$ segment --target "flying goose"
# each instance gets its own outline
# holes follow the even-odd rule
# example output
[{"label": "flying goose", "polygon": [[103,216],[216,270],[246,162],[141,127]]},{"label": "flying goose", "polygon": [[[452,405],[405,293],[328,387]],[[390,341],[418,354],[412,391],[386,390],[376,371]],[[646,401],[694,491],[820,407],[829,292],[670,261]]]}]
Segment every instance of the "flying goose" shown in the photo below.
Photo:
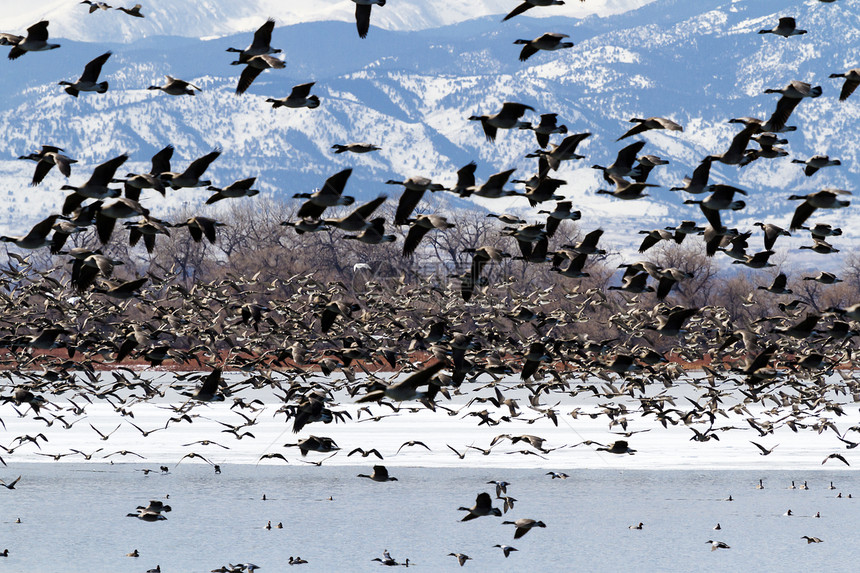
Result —
[{"label": "flying goose", "polygon": [[66,216],[76,210],[86,198],[101,199],[119,196],[119,190],[109,188],[108,185],[113,182],[116,171],[129,157],[125,153],[97,166],[88,181],[82,187],[77,187],[70,185],[64,185],[59,189],[74,191],[65,200],[62,212]]},{"label": "flying goose", "polygon": [[763,29],[758,32],[760,34],[772,34],[781,36],[785,38],[798,35],[807,34],[806,30],[797,29],[795,18],[791,17],[780,17],[778,24],[774,29]]},{"label": "flying goose", "polygon": [[51,241],[46,238],[50,232],[59,215],[52,215],[36,224],[26,235],[18,237],[8,236],[0,236],[0,242],[10,242],[23,249],[37,249],[51,244]]},{"label": "flying goose", "polygon": [[71,173],[71,163],[77,163],[77,160],[72,159],[62,153],[64,150],[56,146],[42,145],[41,151],[24,156],[19,156],[19,159],[27,159],[37,162],[36,170],[30,185],[35,186],[40,184],[44,178],[55,164],[61,173],[68,178]]},{"label": "flying goose", "polygon": [[206,190],[217,192],[206,201],[206,205],[228,198],[250,197],[259,194],[259,190],[251,189],[257,179],[255,177],[245,179],[236,181],[222,189],[211,185]]},{"label": "flying goose", "polygon": [[456,553],[452,552],[447,555],[449,556],[453,556],[457,558],[458,562],[461,567],[464,566],[467,560],[471,560],[472,558],[466,554],[462,553]]},{"label": "flying goose", "polygon": [[525,0],[504,17],[502,21],[506,21],[516,16],[521,14],[530,9],[537,6],[544,7],[555,5],[563,5],[566,3],[562,0]]},{"label": "flying goose", "polygon": [[[545,172],[547,167],[553,170],[558,170],[562,161],[585,158],[584,156],[577,154],[576,150],[579,144],[592,134],[588,132],[584,132],[567,136],[557,145],[550,145],[549,151],[539,150],[532,154],[525,155],[529,158],[536,157],[540,157],[546,160],[546,167],[539,170],[539,177],[545,177]],[[537,134],[537,128],[534,128]],[[545,143],[542,147],[546,147]]]},{"label": "flying goose", "polygon": [[304,193],[294,194],[292,198],[302,198],[307,200],[300,208],[297,213],[298,218],[308,218],[315,219],[319,218],[327,207],[339,205],[350,205],[355,202],[353,197],[343,195],[344,188],[353,170],[348,168],[328,178],[321,189],[313,193]]},{"label": "flying goose", "polygon": [[372,5],[385,6],[387,0],[352,0],[356,5],[355,15],[358,34],[361,39],[366,38],[369,30]]},{"label": "flying goose", "polygon": [[473,121],[480,121],[486,137],[488,141],[495,141],[498,129],[531,129],[531,123],[520,121],[526,110],[534,111],[533,107],[525,104],[513,102],[504,102],[501,110],[495,114],[489,115],[474,115],[468,118]]},{"label": "flying goose", "polygon": [[181,223],[173,225],[176,227],[187,227],[192,238],[196,242],[201,242],[204,237],[213,245],[216,240],[216,228],[222,226],[226,226],[226,224],[217,221],[211,218],[200,216],[194,216]]},{"label": "flying goose", "polygon": [[683,131],[683,127],[679,124],[666,118],[658,117],[652,117],[648,118],[631,118],[629,122],[638,123],[616,140],[619,141],[626,138],[649,130],[660,129],[664,129],[674,131]]},{"label": "flying goose", "polygon": [[129,16],[141,18],[145,17],[141,12],[142,4],[135,4],[132,8],[120,7],[115,8],[115,9],[123,12]]},{"label": "flying goose", "polygon": [[779,89],[769,88],[763,92],[767,94],[779,93],[783,96],[778,100],[776,110],[766,124],[761,128],[767,131],[778,133],[785,125],[794,110],[803,98],[817,98],[822,94],[822,90],[821,86],[812,86],[808,83],[792,80],[785,88]]},{"label": "flying goose", "polygon": [[572,42],[564,42],[563,39],[570,36],[566,34],[554,33],[545,33],[539,37],[532,40],[518,39],[513,43],[519,45],[524,45],[519,56],[520,61],[526,61],[533,55],[541,50],[548,51],[553,51],[561,49],[572,48],[575,44]]},{"label": "flying goose", "polygon": [[604,167],[598,164],[592,165],[592,169],[599,169],[603,171],[604,179],[609,183],[614,183],[610,176],[627,177],[631,175],[634,168],[634,163],[638,154],[645,145],[645,141],[639,141],[625,147],[618,152],[616,159],[609,167]]},{"label": "flying goose", "polygon": [[331,149],[333,149],[335,154],[340,154],[346,152],[356,153],[361,154],[381,150],[381,147],[369,143],[359,142],[361,143],[337,144],[332,145]]},{"label": "flying goose", "polygon": [[226,51],[240,54],[239,58],[241,63],[247,63],[253,56],[266,55],[276,53],[280,53],[282,49],[273,49],[270,45],[272,32],[274,28],[275,22],[273,19],[269,19],[255,32],[252,44],[243,50],[230,47]]},{"label": "flying goose", "polygon": [[83,0],[79,3],[89,5],[88,11],[91,14],[99,10],[108,10],[113,7],[104,2],[101,2],[89,0]]},{"label": "flying goose", "polygon": [[235,93],[240,95],[246,92],[253,82],[264,70],[271,69],[282,69],[286,67],[285,62],[273,56],[262,54],[264,55],[255,55],[243,61],[242,59],[232,62],[231,65],[245,65],[245,69],[242,71]]},{"label": "flying goose", "polygon": [[216,149],[211,152],[201,157],[194,160],[183,172],[179,173],[166,171],[159,173],[158,177],[173,189],[210,186],[212,182],[208,180],[202,180],[200,179],[208,168],[222,153],[221,149]]},{"label": "flying goose", "polygon": [[87,63],[81,76],[76,82],[60,81],[58,85],[66,85],[65,91],[74,97],[77,97],[79,92],[85,91],[90,92],[105,93],[108,89],[108,81],[98,82],[98,78],[101,71],[102,67],[112,53],[109,51]]},{"label": "flying goose", "polygon": [[829,78],[844,78],[845,80],[839,98],[840,101],[844,101],[853,93],[860,83],[860,68],[855,68],[843,73],[836,73],[830,74]]},{"label": "flying goose", "polygon": [[358,474],[357,477],[361,477],[370,479],[377,482],[398,481],[397,478],[388,476],[390,475],[386,467],[382,465],[373,465],[373,471],[370,475],[364,474]]},{"label": "flying goose", "polygon": [[819,170],[825,167],[841,165],[841,161],[837,159],[831,159],[826,155],[815,155],[806,160],[794,159],[793,158],[792,163],[801,164],[805,165],[804,172],[806,176],[811,176]]},{"label": "flying goose", "polygon": [[454,224],[448,222],[446,218],[438,215],[419,215],[414,219],[410,219],[412,224],[405,239],[402,254],[405,257],[413,255],[422,238],[432,229],[443,229],[455,228]]},{"label": "flying goose", "polygon": [[396,235],[390,234],[385,234],[384,229],[385,219],[382,217],[372,219],[369,223],[369,226],[356,235],[345,235],[343,239],[357,240],[366,244],[378,244],[382,243],[393,242],[397,239]]},{"label": "flying goose", "polygon": [[798,195],[792,195],[787,199],[792,200],[801,200],[803,201],[796,209],[790,224],[790,229],[793,230],[798,228],[813,214],[816,209],[832,209],[843,208],[849,206],[850,200],[841,200],[837,197],[841,195],[851,195],[850,191],[835,189],[823,189],[817,192],[802,196]]},{"label": "flying goose", "polygon": [[530,518],[522,518],[515,521],[503,521],[502,524],[513,524],[516,528],[514,536],[515,540],[521,538],[533,528],[538,527],[544,528],[547,526],[544,522],[535,520]]},{"label": "flying goose", "polygon": [[294,86],[288,96],[279,99],[269,98],[265,102],[272,103],[272,107],[276,109],[280,107],[297,108],[307,107],[309,109],[314,109],[320,106],[320,102],[319,97],[315,95],[310,95],[310,90],[315,85],[315,81]]},{"label": "flying goose", "polygon": [[[385,194],[378,197],[362,205],[346,216],[339,219],[326,219],[322,221],[325,224],[345,231],[354,232],[361,231],[370,226],[368,219],[377,208],[388,198]],[[357,270],[354,265],[354,271]],[[363,263],[356,263],[359,264],[367,264]],[[370,270],[369,268],[364,270]]]},{"label": "flying goose", "polygon": [[535,126],[530,127],[535,133],[538,144],[542,148],[546,148],[549,142],[549,136],[552,134],[567,134],[568,128],[564,125],[557,125],[557,118],[558,114],[554,113],[540,115],[540,120],[539,124]]},{"label": "flying goose", "polygon": [[184,95],[188,95],[195,96],[195,91],[202,91],[200,88],[186,81],[166,75],[167,83],[162,86],[151,85],[146,89],[151,90],[160,90],[169,95],[177,96]]},{"label": "flying goose", "polygon": [[45,20],[37,23],[31,26],[27,29],[27,36],[23,38],[19,36],[7,35],[3,36],[5,45],[12,43],[13,46],[8,55],[8,59],[15,60],[27,52],[36,51],[45,51],[59,48],[60,44],[52,44],[47,42],[48,38],[48,29],[49,21]]},{"label": "flying goose", "polygon": [[632,182],[628,181],[617,175],[609,175],[610,180],[614,183],[616,187],[614,191],[599,189],[595,192],[598,194],[605,194],[610,195],[618,199],[627,200],[634,200],[649,196],[644,191],[650,187],[660,187],[655,184]]}]

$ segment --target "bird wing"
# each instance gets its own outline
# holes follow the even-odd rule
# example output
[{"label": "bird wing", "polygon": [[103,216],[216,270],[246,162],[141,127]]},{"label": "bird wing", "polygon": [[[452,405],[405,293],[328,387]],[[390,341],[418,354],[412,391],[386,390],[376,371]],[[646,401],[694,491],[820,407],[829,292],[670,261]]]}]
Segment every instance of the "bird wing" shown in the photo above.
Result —
[{"label": "bird wing", "polygon": [[253,82],[260,74],[263,70],[247,64],[245,68],[242,72],[235,93],[239,95],[243,94],[250,87]]},{"label": "bird wing", "polygon": [[293,87],[290,94],[287,98],[294,99],[299,99],[306,98],[309,94],[311,89],[315,82],[311,82],[309,83],[302,84]]},{"label": "bird wing", "polygon": [[158,175],[162,173],[170,171],[170,161],[174,152],[174,148],[173,145],[168,145],[153,156],[151,161],[152,165],[152,168],[150,172],[153,175]]},{"label": "bird wing", "polygon": [[122,154],[97,166],[94,170],[92,175],[89,180],[89,183],[97,185],[108,185],[113,178],[117,169],[130,157],[126,154]]},{"label": "bird wing", "polygon": [[80,81],[97,83],[103,65],[113,53],[109,51],[92,60],[85,66],[84,71],[80,78]]},{"label": "bird wing", "polygon": [[251,47],[252,50],[263,49],[269,48],[270,45],[272,32],[275,24],[274,20],[270,18],[255,32]]},{"label": "bird wing", "polygon": [[405,239],[402,253],[404,257],[411,256],[414,252],[422,239],[431,229],[422,225],[414,224],[410,228],[408,233]]},{"label": "bird wing", "polygon": [[216,149],[208,154],[197,159],[192,162],[182,175],[185,176],[197,178],[201,177],[209,166],[222,152],[220,149]]},{"label": "bird wing", "polygon": [[320,191],[320,194],[326,194],[341,195],[352,172],[352,168],[348,168],[328,178]]},{"label": "bird wing", "polygon": [[533,4],[528,2],[524,2],[515,8],[508,14],[504,17],[502,21],[506,21],[518,15],[523,13],[533,7]]},{"label": "bird wing", "polygon": [[371,10],[372,6],[370,5],[357,4],[355,14],[357,30],[360,38],[366,38],[369,30]]}]

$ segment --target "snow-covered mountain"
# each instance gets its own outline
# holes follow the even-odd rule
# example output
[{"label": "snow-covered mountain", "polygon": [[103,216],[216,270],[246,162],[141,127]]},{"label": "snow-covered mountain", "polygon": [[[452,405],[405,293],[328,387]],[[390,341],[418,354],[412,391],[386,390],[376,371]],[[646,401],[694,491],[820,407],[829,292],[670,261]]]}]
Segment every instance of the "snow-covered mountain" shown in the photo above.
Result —
[{"label": "snow-covered mountain", "polygon": [[[248,45],[250,33],[210,40],[158,36],[123,45],[64,41],[62,49],[1,63],[6,81],[0,84],[0,158],[0,172],[7,188],[0,191],[0,225],[20,230],[61,205],[63,177],[53,172],[39,189],[26,187],[34,164],[11,159],[44,143],[59,145],[82,162],[73,168],[72,184],[82,182],[94,165],[122,152],[131,153],[130,170],[146,170],[150,156],[169,142],[178,148],[173,162],[178,167],[218,146],[225,150],[210,170],[217,183],[257,175],[262,191],[283,196],[317,187],[329,175],[348,166],[356,168],[346,192],[366,199],[386,190],[385,179],[420,174],[451,185],[456,168],[476,159],[479,179],[516,166],[518,176],[533,173],[537,165],[523,156],[537,147],[530,132],[500,132],[496,144],[488,143],[470,115],[496,112],[503,101],[518,101],[534,106],[538,113],[556,112],[572,132],[593,132],[579,149],[588,159],[564,166],[557,175],[570,183],[561,189],[583,212],[583,228],[605,227],[619,246],[638,244],[637,231],[703,217],[667,187],[679,185],[705,155],[724,151],[738,128],[727,119],[744,116],[768,117],[779,96],[762,94],[765,88],[779,88],[796,79],[824,86],[824,96],[801,102],[790,121],[799,130],[786,135],[791,157],[758,161],[746,167],[714,165],[711,179],[748,189],[747,209],[724,217],[728,224],[749,228],[761,219],[786,226],[796,203],[785,200],[791,193],[807,193],[826,187],[856,189],[860,173],[856,135],[860,129],[860,96],[838,102],[841,81],[827,77],[860,64],[860,0],[841,0],[833,4],[768,0],[659,0],[637,10],[607,18],[516,18],[501,26],[496,16],[433,29],[404,32],[373,29],[367,40],[358,40],[352,22],[314,22],[276,28],[272,44],[285,50],[287,69],[265,71],[243,97],[233,95],[239,70],[224,49]],[[590,165],[611,163],[632,117],[666,116],[686,126],[684,133],[651,131],[640,137],[648,142],[644,152],[667,158],[672,164],[655,170],[650,180],[661,185],[648,200],[625,202],[594,195],[603,184]],[[55,82],[77,77],[85,63],[110,48],[115,52],[102,71],[112,88],[105,94],[69,98]],[[534,38],[549,30],[570,34],[574,49],[540,54],[519,63],[517,38]],[[314,80],[323,105],[315,110],[272,109],[265,98],[286,96],[292,85]],[[162,81],[165,73],[191,81],[205,90],[194,98],[175,98],[144,88]],[[815,219],[840,224],[847,234],[835,243],[845,253],[860,241],[850,222],[858,218],[854,208],[816,215]],[[824,152],[844,163],[807,178],[790,158],[805,158]],[[756,33],[790,14],[810,33],[790,39]],[[366,155],[331,155],[331,144],[365,140],[383,146],[383,151]],[[182,192],[170,202],[152,198],[155,210],[181,202],[202,203],[200,192]],[[786,243],[794,253],[810,239],[795,236]],[[519,198],[504,207],[525,205]]]},{"label": "snow-covered mountain", "polygon": [[[52,35],[84,42],[130,42],[153,36],[174,36],[198,38],[215,38],[256,29],[266,17],[272,17],[282,26],[321,21],[354,22],[355,4],[349,0],[163,0],[143,4],[141,11],[146,18],[130,18],[115,10],[89,12],[89,7],[76,0],[22,0],[0,2],[0,19],[5,31],[23,30],[34,22],[48,18],[52,24]],[[518,5],[519,0],[392,0],[384,7],[373,8],[372,25],[394,31],[409,31],[436,28],[487,16],[505,14]],[[585,2],[571,1],[564,5],[530,10],[529,17],[557,17],[582,18],[589,15],[608,16],[640,7],[655,0],[589,0]],[[134,2],[128,1],[124,5],[131,6]]]}]

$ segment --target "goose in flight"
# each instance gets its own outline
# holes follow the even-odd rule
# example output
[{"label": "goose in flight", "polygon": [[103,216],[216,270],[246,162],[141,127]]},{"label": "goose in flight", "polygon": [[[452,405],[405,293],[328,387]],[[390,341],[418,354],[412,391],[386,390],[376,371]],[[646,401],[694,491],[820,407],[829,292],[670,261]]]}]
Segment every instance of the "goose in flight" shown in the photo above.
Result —
[{"label": "goose in flight", "polygon": [[9,54],[7,59],[14,60],[28,52],[35,51],[46,51],[59,48],[61,44],[56,44],[48,43],[48,29],[49,21],[45,20],[28,27],[26,37],[7,35],[2,36],[5,42],[3,45],[13,44]]},{"label": "goose in flight", "polygon": [[318,96],[314,95],[310,95],[310,90],[315,85],[315,81],[294,86],[288,96],[279,99],[269,98],[265,101],[272,104],[273,110],[280,107],[297,108],[305,107],[309,109],[314,109],[320,106],[320,100]]},{"label": "goose in flight", "polygon": [[166,85],[160,86],[152,85],[147,88],[149,90],[160,90],[169,95],[177,96],[184,95],[188,95],[195,96],[195,91],[202,91],[200,88],[186,81],[166,75],[167,81]]},{"label": "goose in flight", "polygon": [[282,69],[286,66],[285,62],[273,56],[263,54],[252,56],[244,61],[240,59],[231,63],[231,65],[245,65],[245,69],[242,71],[235,93],[240,95],[246,92],[253,82],[264,70],[271,69]]},{"label": "goose in flight", "polygon": [[55,164],[61,173],[68,178],[71,173],[71,163],[77,163],[77,160],[72,159],[62,153],[63,149],[55,146],[43,145],[40,151],[24,156],[19,156],[19,159],[26,159],[38,162],[30,185],[35,186],[40,184],[44,178]]},{"label": "goose in flight", "polygon": [[469,508],[465,507],[459,507],[458,510],[468,512],[460,521],[467,521],[475,519],[479,517],[492,515],[498,517],[502,516],[502,512],[500,509],[492,507],[492,500],[490,495],[485,492],[477,494],[475,505]]},{"label": "goose in flight", "polygon": [[853,93],[860,83],[860,68],[855,68],[843,73],[836,73],[830,74],[829,78],[844,78],[845,80],[839,98],[840,101],[844,101]]},{"label": "goose in flight", "polygon": [[758,32],[760,34],[773,34],[787,38],[793,36],[806,34],[808,30],[797,29],[795,18],[791,17],[780,17],[777,26],[772,29],[763,29]]},{"label": "goose in flight", "polygon": [[64,91],[76,98],[79,92],[86,91],[101,93],[105,93],[108,89],[108,81],[98,82],[98,78],[104,64],[112,54],[109,51],[87,63],[81,76],[76,82],[60,81],[59,85],[67,86]]},{"label": "goose in flight", "polygon": [[370,25],[370,20],[372,5],[385,6],[387,0],[352,0],[356,5],[355,15],[358,34],[361,39],[366,38]]},{"label": "goose in flight", "polygon": [[532,8],[537,6],[544,7],[555,5],[563,5],[566,3],[562,0],[525,0],[503,18],[503,22],[523,13]]},{"label": "goose in flight", "polygon": [[240,62],[245,63],[254,56],[265,55],[282,52],[282,49],[275,49],[270,46],[271,38],[275,23],[274,19],[268,19],[255,33],[251,45],[243,50],[230,47],[225,51],[230,52],[239,53]]},{"label": "goose in flight", "polygon": [[660,129],[675,131],[683,131],[683,127],[679,124],[666,118],[658,117],[652,117],[648,118],[631,118],[630,122],[637,124],[616,140],[619,141],[626,138],[649,130]]},{"label": "goose in flight", "polygon": [[572,48],[575,44],[572,42],[565,42],[564,39],[570,36],[566,34],[554,33],[546,33],[532,40],[518,39],[513,43],[517,45],[524,45],[519,56],[519,60],[523,62],[527,61],[532,56],[541,50],[548,51],[553,51],[561,49]]},{"label": "goose in flight", "polygon": [[471,116],[469,120],[476,121],[480,121],[486,137],[488,141],[495,141],[498,129],[531,129],[532,127],[529,122],[520,121],[526,110],[534,111],[533,107],[525,104],[514,102],[504,102],[501,110],[495,114],[489,115]]}]

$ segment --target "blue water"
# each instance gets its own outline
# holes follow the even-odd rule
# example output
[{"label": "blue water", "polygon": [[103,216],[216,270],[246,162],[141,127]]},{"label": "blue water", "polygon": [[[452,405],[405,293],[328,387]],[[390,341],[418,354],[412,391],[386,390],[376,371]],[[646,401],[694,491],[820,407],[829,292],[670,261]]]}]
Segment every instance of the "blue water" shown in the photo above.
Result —
[{"label": "blue water", "polygon": [[[341,467],[226,465],[217,476],[209,465],[185,463],[165,475],[135,471],[154,464],[11,464],[0,472],[6,482],[23,475],[15,490],[0,489],[0,550],[8,548],[11,556],[0,559],[0,571],[57,572],[142,572],[159,565],[165,573],[208,571],[229,563],[254,562],[263,572],[287,570],[290,555],[310,561],[300,571],[379,571],[380,563],[371,560],[387,549],[395,559],[425,571],[460,570],[451,552],[471,555],[465,567],[474,571],[757,571],[856,571],[860,553],[855,542],[860,520],[857,501],[846,496],[860,490],[854,472],[566,470],[569,480],[551,480],[544,470],[390,468],[398,482],[378,483],[356,477],[372,466]],[[519,501],[503,518],[485,517],[461,524],[459,506],[472,506],[478,492],[495,492],[489,480],[509,480],[508,493]],[[166,496],[173,509],[162,522],[148,523],[124,516],[137,506]],[[500,522],[524,517],[541,519],[548,525],[514,541],[512,526]],[[724,540],[732,549],[711,552],[708,539]],[[507,560],[493,544],[517,547]],[[793,481],[809,483],[809,491],[785,489]],[[807,544],[802,535],[821,537],[822,544]],[[268,521],[285,524],[283,529],[265,530]],[[759,477],[764,479],[765,490],[755,490]],[[137,548],[140,558],[123,556]],[[641,520],[643,530],[627,529]],[[837,490],[826,489],[832,479]],[[796,516],[783,516],[789,508]]]}]

